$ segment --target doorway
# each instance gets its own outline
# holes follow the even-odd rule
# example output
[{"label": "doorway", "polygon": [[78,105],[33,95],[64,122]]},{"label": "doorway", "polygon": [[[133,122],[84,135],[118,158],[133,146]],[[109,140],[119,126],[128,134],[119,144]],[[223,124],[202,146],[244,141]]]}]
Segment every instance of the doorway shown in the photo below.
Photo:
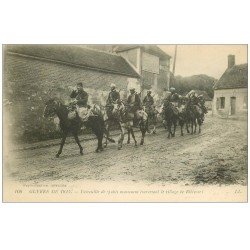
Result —
[{"label": "doorway", "polygon": [[232,97],[230,98],[230,102],[231,106],[230,104],[231,108],[231,115],[234,115],[236,112],[236,97]]}]

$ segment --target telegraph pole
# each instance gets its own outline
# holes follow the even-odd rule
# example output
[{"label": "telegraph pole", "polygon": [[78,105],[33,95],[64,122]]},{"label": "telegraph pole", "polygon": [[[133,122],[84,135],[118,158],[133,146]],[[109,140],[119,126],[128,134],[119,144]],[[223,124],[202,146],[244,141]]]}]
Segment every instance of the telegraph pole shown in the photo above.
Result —
[{"label": "telegraph pole", "polygon": [[175,45],[175,51],[173,65],[173,77],[175,74],[175,67],[176,63],[177,51],[177,45]]}]

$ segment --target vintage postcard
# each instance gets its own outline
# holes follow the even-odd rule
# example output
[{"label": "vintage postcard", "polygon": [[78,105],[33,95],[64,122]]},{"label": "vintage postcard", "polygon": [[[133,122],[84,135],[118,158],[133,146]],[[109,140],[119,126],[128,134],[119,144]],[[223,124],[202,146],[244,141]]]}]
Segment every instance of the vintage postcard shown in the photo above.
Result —
[{"label": "vintage postcard", "polygon": [[150,44],[74,45],[11,45],[5,44],[3,48],[3,202],[247,202],[248,153],[247,130],[248,102],[248,70],[247,45],[156,45]]}]

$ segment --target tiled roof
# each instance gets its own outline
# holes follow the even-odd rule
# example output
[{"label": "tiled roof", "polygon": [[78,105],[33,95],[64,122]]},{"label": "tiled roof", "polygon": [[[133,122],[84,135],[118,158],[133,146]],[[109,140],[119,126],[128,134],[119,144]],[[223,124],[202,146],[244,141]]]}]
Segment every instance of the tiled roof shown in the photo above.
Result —
[{"label": "tiled roof", "polygon": [[215,83],[214,89],[226,89],[243,88],[247,88],[248,86],[248,64],[243,64],[239,65],[236,65],[231,68],[227,69],[216,84]]},{"label": "tiled roof", "polygon": [[34,57],[38,59],[44,59],[50,60],[56,62],[68,64],[72,66],[77,66],[109,73],[123,75],[135,78],[140,78],[139,74],[134,70],[124,58],[118,55],[96,50],[84,48],[76,45],[6,45],[7,52],[8,52],[26,56]]},{"label": "tiled roof", "polygon": [[135,45],[131,44],[132,45],[117,45],[114,49],[114,51],[119,52],[125,51],[128,50],[139,47],[143,49],[146,52],[155,55],[159,56],[160,59],[169,59],[172,57],[170,56],[162,50],[156,45],[138,45],[140,44]]}]

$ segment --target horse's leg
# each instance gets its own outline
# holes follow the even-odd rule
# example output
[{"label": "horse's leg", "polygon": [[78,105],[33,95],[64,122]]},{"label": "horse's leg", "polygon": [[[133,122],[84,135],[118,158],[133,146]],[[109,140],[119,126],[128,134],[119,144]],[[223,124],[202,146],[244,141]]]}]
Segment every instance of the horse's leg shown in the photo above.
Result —
[{"label": "horse's leg", "polygon": [[190,133],[189,128],[189,121],[186,121],[186,129],[187,133]]},{"label": "horse's leg", "polygon": [[192,117],[191,124],[191,133],[192,135],[194,131],[193,130],[194,122]]},{"label": "horse's leg", "polygon": [[135,144],[135,146],[137,146],[137,142],[135,138],[134,132],[132,126],[129,126],[129,129],[130,131]]},{"label": "horse's leg", "polygon": [[194,133],[196,133],[197,124],[196,119],[194,119],[194,123],[195,127]]},{"label": "horse's leg", "polygon": [[62,152],[63,147],[65,143],[67,135],[67,133],[63,133],[63,138],[62,136],[60,147],[58,153],[56,155],[57,159],[59,156]]},{"label": "horse's leg", "polygon": [[147,126],[144,125],[146,124],[142,124],[140,127],[140,130],[142,135],[140,145],[143,145],[144,143],[144,138],[147,130]]},{"label": "horse's leg", "polygon": [[121,125],[120,128],[121,126],[121,131],[120,138],[118,140],[118,150],[122,149],[123,142],[124,138],[125,130],[124,126]]},{"label": "horse's leg", "polygon": [[108,119],[105,123],[105,129],[106,135],[106,139],[104,143],[104,147],[107,147],[109,135],[109,129],[110,127]]},{"label": "horse's leg", "polygon": [[80,154],[83,155],[83,149],[80,143],[77,133],[75,133],[77,132],[73,133],[73,135],[77,144],[78,144],[80,150]]},{"label": "horse's leg", "polygon": [[202,121],[201,119],[199,122],[199,133],[201,133],[201,129]]},{"label": "horse's leg", "polygon": [[102,132],[98,133],[97,137],[98,141],[98,145],[96,150],[97,154],[99,151],[103,151],[102,143],[103,137],[103,132],[101,131]]},{"label": "horse's leg", "polygon": [[184,121],[182,119],[180,122],[181,132],[181,136],[185,135],[183,133],[183,131]]},{"label": "horse's leg", "polygon": [[148,121],[149,119],[149,123],[147,127],[147,131],[150,135],[152,133],[150,129],[150,126],[149,126],[151,123],[151,118],[149,116]]},{"label": "horse's leg", "polygon": [[127,129],[128,136],[127,143],[128,144],[130,144],[130,129]]},{"label": "horse's leg", "polygon": [[173,123],[169,121],[167,122],[168,132],[168,139],[172,138],[171,137],[171,128],[172,124],[170,123]]},{"label": "horse's leg", "polygon": [[174,132],[172,133],[172,137],[175,137],[175,134],[177,123],[176,119],[175,121],[173,121],[174,128]]}]

